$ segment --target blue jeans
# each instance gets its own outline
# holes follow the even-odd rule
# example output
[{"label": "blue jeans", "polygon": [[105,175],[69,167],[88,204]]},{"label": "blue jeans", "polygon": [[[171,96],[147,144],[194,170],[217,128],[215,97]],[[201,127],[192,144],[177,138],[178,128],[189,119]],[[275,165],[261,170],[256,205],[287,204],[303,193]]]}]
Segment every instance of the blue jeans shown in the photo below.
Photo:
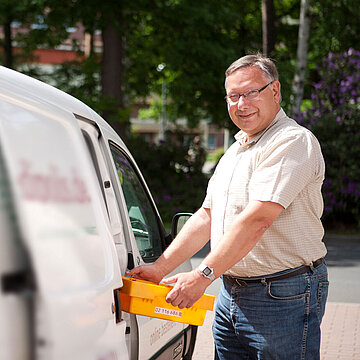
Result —
[{"label": "blue jeans", "polygon": [[[328,290],[328,281],[326,264],[324,263],[318,267],[304,274],[268,283],[253,283],[240,286],[234,281],[224,275],[222,285],[216,308],[213,330],[215,345],[215,359],[224,360],[266,360],[315,360],[320,359],[320,325],[324,313]],[[286,270],[275,275],[286,273]]]}]

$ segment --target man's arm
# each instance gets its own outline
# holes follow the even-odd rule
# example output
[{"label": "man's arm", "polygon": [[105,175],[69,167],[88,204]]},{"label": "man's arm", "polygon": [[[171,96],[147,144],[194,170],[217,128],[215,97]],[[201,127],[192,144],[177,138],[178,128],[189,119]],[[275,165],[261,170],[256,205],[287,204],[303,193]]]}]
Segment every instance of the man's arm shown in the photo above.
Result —
[{"label": "man's arm", "polygon": [[247,206],[235,219],[228,228],[217,247],[211,251],[207,257],[203,261],[203,263],[213,268],[216,277],[219,277],[249,253],[265,232],[271,225],[284,208],[280,204],[272,202],[252,201]]},{"label": "man's arm", "polygon": [[[251,201],[247,206],[235,219],[229,227],[218,244],[208,255],[202,262],[213,269],[216,277],[220,276],[250,252],[261,237],[270,226],[283,209],[282,205],[272,202]],[[172,305],[182,307],[190,307],[199,299],[211,282],[211,280],[203,277],[198,270],[193,270],[192,272],[179,274],[164,280],[165,283],[176,283],[174,287],[167,296],[167,301],[172,303]]]},{"label": "man's arm", "polygon": [[127,273],[133,277],[155,282],[159,282],[168,274],[192,256],[203,247],[210,238],[211,217],[209,209],[201,208],[190,217],[176,237],[162,255],[153,264],[137,267]]}]

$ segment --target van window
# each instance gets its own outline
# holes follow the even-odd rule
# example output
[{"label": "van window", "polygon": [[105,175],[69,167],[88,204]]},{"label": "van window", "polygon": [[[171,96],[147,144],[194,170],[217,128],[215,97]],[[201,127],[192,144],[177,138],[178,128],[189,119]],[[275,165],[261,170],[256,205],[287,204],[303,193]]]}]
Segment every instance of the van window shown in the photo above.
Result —
[{"label": "van window", "polygon": [[145,262],[153,262],[162,254],[162,240],[155,211],[144,187],[135,169],[126,155],[114,146],[110,144],[111,151],[115,164],[120,183],[122,188],[133,232],[140,254]]}]

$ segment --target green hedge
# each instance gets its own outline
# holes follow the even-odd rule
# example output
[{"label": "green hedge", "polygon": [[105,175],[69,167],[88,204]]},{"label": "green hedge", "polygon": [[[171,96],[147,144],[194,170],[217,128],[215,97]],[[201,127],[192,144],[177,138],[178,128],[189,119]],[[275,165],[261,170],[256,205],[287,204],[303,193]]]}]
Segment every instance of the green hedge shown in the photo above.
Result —
[{"label": "green hedge", "polygon": [[128,146],[133,154],[143,174],[153,196],[163,220],[166,225],[170,224],[173,216],[178,212],[195,212],[201,205],[204,198],[208,179],[202,172],[202,168],[205,162],[206,154],[204,149],[199,142],[196,142],[197,138],[186,141],[184,135],[179,133],[167,133],[167,140],[159,144],[151,144],[146,141],[140,136],[132,135],[128,142]]}]

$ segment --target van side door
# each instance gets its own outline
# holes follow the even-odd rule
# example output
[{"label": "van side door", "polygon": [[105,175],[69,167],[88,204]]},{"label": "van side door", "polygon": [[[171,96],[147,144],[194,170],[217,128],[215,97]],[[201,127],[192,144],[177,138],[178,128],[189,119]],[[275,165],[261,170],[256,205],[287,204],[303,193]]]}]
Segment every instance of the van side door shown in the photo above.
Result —
[{"label": "van side door", "polygon": [[[124,221],[128,224],[128,228],[131,230],[128,235],[132,246],[132,251],[134,255],[134,262],[130,267],[141,265],[154,262],[162,253],[165,249],[165,231],[155,205],[143,178],[127,149],[121,147],[119,144],[112,140],[108,144],[119,188],[118,199],[123,204],[124,214]],[[180,359],[186,349],[186,341],[188,345],[191,331],[188,325],[137,315],[136,318],[138,326],[139,342],[139,359],[152,359],[161,358]],[[186,263],[175,271],[189,271],[191,267],[190,263]]]},{"label": "van side door", "polygon": [[[100,187],[104,188],[104,196],[110,219],[114,215],[110,222],[115,224],[121,221],[124,239],[122,243],[126,246],[127,255],[126,268],[130,269],[136,266],[153,262],[161,255],[165,248],[165,231],[155,205],[141,173],[131,155],[120,139],[106,128],[101,128],[101,122],[97,122],[75,115],[79,122],[81,127],[92,142],[89,146],[89,150],[93,152],[93,158],[94,166],[98,168]],[[191,332],[189,326],[179,323],[167,321],[149,317],[133,315],[122,312],[122,318],[127,322],[127,341],[132,359],[155,359],[159,357],[166,359],[180,359],[187,348],[185,343]],[[123,276],[125,273],[122,262],[124,258],[123,252],[118,250],[121,254],[122,260],[119,260]],[[180,271],[187,271],[191,268],[190,263],[184,265]],[[121,238],[114,238],[115,243],[121,242]],[[116,205],[113,201],[114,196],[116,197]],[[115,205],[118,209],[110,209]],[[187,343],[191,343],[188,338]]]}]

